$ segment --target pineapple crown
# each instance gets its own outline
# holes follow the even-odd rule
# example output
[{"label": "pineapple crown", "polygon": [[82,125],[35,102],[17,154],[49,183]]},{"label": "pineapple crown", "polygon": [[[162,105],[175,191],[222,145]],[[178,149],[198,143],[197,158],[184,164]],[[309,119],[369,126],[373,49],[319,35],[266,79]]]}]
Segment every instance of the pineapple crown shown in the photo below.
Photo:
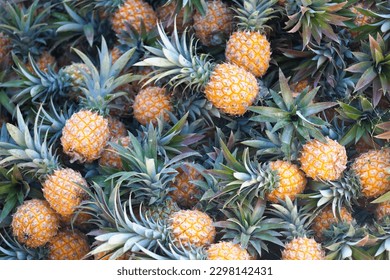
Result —
[{"label": "pineapple crown", "polygon": [[4,8],[5,11],[4,16],[0,16],[0,31],[6,34],[11,40],[13,52],[17,55],[22,57],[22,61],[26,61],[29,54],[36,56],[40,55],[46,47],[46,42],[53,32],[50,25],[47,24],[48,14],[49,16],[51,7],[48,7],[44,9],[39,9],[41,8],[39,0],[35,0],[27,9],[23,5],[19,5],[14,1],[6,1]]},{"label": "pineapple crown", "polygon": [[288,17],[288,21],[286,23],[286,28],[291,33],[301,31],[303,42],[303,49],[314,39],[319,44],[323,37],[324,36],[334,41],[339,42],[339,38],[332,28],[332,25],[337,26],[345,26],[344,22],[350,18],[339,15],[343,8],[349,1],[342,2],[330,0],[303,0],[295,1],[289,1],[286,7]]},{"label": "pineapple crown", "polygon": [[168,238],[168,225],[160,221],[155,221],[151,218],[144,215],[140,204],[139,219],[135,216],[132,204],[132,195],[130,194],[127,201],[122,203],[119,185],[115,186],[108,199],[99,185],[94,184],[92,188],[94,191],[88,191],[90,198],[86,203],[94,206],[86,209],[92,211],[100,228],[90,233],[95,237],[95,248],[87,255],[89,256],[104,252],[113,252],[111,259],[119,257],[129,251],[134,252],[138,252],[142,249],[153,250],[158,246],[157,241],[166,242]]},{"label": "pineapple crown", "polygon": [[239,29],[253,31],[262,31],[265,29],[271,29],[271,27],[265,24],[265,23],[276,16],[271,15],[277,11],[272,7],[279,0],[244,0],[242,5],[239,1],[235,0],[237,7],[233,9],[236,13],[236,17],[240,23],[237,24]]},{"label": "pineapple crown", "polygon": [[220,238],[232,240],[233,243],[238,243],[242,248],[247,249],[251,256],[262,255],[262,250],[269,251],[267,243],[269,242],[284,247],[283,243],[277,238],[282,235],[275,230],[283,228],[282,226],[277,218],[267,218],[264,214],[266,207],[266,201],[258,197],[253,203],[249,201],[245,201],[236,205],[230,205],[226,208],[221,210],[226,219],[213,224],[217,227],[223,228],[221,232],[225,234]]},{"label": "pineapple crown", "polygon": [[356,84],[354,92],[362,91],[372,86],[373,104],[375,108],[383,96],[390,92],[390,48],[388,43],[378,32],[376,40],[369,34],[369,43],[365,42],[362,43],[362,52],[354,52],[353,55],[357,58],[358,62],[352,65],[345,70],[356,74],[359,78]]},{"label": "pineapple crown", "polygon": [[71,86],[71,82],[68,77],[65,76],[61,68],[57,73],[54,69],[54,65],[47,65],[47,73],[40,69],[30,53],[28,59],[33,70],[29,70],[26,65],[14,54],[12,54],[13,59],[16,66],[15,72],[17,73],[20,79],[18,80],[13,80],[1,83],[1,86],[7,88],[14,88],[19,90],[12,96],[12,101],[21,105],[22,105],[31,100],[32,102],[37,104],[46,102],[49,96],[57,100],[61,97],[65,96]]},{"label": "pineapple crown", "polygon": [[201,90],[209,80],[214,65],[206,54],[196,55],[196,45],[194,35],[192,36],[188,46],[187,39],[187,30],[185,30],[180,38],[178,34],[175,21],[173,33],[170,40],[161,23],[157,26],[160,39],[158,42],[160,48],[157,48],[148,46],[144,47],[151,53],[143,60],[135,64],[135,66],[149,66],[158,68],[148,75],[148,79],[146,84],[161,80],[165,78],[169,78],[169,83],[174,85],[176,87],[183,84],[197,91]]},{"label": "pineapple crown", "polygon": [[168,197],[168,193],[174,189],[170,186],[178,172],[177,170],[183,160],[190,157],[199,155],[197,152],[184,152],[177,155],[170,159],[166,156],[159,154],[157,135],[152,133],[145,138],[140,140],[130,133],[129,135],[131,145],[124,147],[118,144],[113,143],[111,144],[121,157],[124,171],[119,172],[115,171],[106,180],[115,180],[117,184],[132,191],[134,195],[133,200],[140,202],[145,201],[150,205],[163,203]]},{"label": "pineapple crown", "polygon": [[365,246],[371,245],[376,242],[376,238],[370,235],[366,226],[362,226],[358,225],[354,220],[352,223],[348,222],[341,222],[332,225],[329,229],[325,230],[323,234],[324,238],[324,247],[330,251],[325,259],[337,259],[342,260],[349,259],[362,260],[373,259],[370,255],[361,248]]},{"label": "pineapple crown", "polygon": [[108,19],[102,18],[95,11],[91,11],[87,9],[82,9],[77,13],[74,8],[70,7],[65,3],[63,3],[65,10],[69,16],[69,20],[58,21],[54,23],[59,27],[55,30],[59,37],[55,45],[59,45],[65,42],[71,42],[71,47],[86,41],[91,48],[94,45],[101,44],[100,40],[102,37],[109,38],[111,30],[109,27]]},{"label": "pineapple crown", "polygon": [[293,93],[288,84],[288,81],[281,70],[279,70],[280,94],[270,89],[272,100],[266,102],[268,106],[252,106],[247,109],[258,114],[250,118],[251,120],[259,122],[268,122],[275,123],[272,132],[282,130],[282,134],[281,139],[285,150],[289,153],[290,146],[294,138],[297,137],[301,142],[310,140],[311,136],[322,141],[325,141],[325,137],[320,133],[320,127],[328,124],[320,118],[314,115],[338,104],[334,102],[328,102],[312,103],[312,102],[318,91],[318,87],[309,91],[306,89],[301,92],[298,97],[294,98]]},{"label": "pineapple crown", "polygon": [[104,11],[110,12],[114,12],[117,8],[125,2],[125,0],[79,0],[81,1],[77,1],[76,7],[87,10],[91,10],[95,8],[104,8]]},{"label": "pineapple crown", "polygon": [[207,11],[207,0],[167,0],[166,5],[173,3],[175,4],[175,13],[178,14],[183,8],[184,10],[184,22],[188,22],[192,15],[195,10],[199,12],[202,16],[205,16]]},{"label": "pineapple crown", "polygon": [[42,135],[39,121],[40,111],[36,116],[32,133],[32,135],[27,124],[18,106],[16,109],[16,117],[18,125],[16,126],[10,123],[6,125],[9,134],[14,142],[0,142],[0,153],[3,157],[0,163],[3,167],[9,167],[15,165],[19,168],[22,169],[24,174],[34,173],[34,177],[40,179],[59,167],[58,157],[52,150],[53,146],[47,146],[47,135],[42,138]]},{"label": "pineapple crown", "polygon": [[297,200],[292,201],[287,195],[286,200],[282,201],[278,204],[271,204],[272,208],[269,209],[270,213],[276,217],[282,225],[284,230],[281,231],[281,233],[287,240],[291,240],[295,238],[304,237],[309,237],[314,233],[309,229],[311,222],[310,217],[311,215],[309,207],[298,207],[298,203]]},{"label": "pineapple crown", "polygon": [[265,198],[265,195],[270,192],[278,186],[278,177],[277,172],[271,170],[267,164],[262,164],[256,161],[251,161],[249,155],[249,148],[245,149],[242,155],[242,163],[236,159],[236,155],[231,153],[225,143],[221,139],[220,144],[222,149],[222,153],[228,164],[224,164],[218,160],[214,163],[214,169],[210,170],[210,174],[220,179],[219,185],[224,186],[214,195],[214,199],[223,197],[224,207],[236,201],[242,201],[246,200],[251,201],[256,198]]},{"label": "pineapple crown", "polygon": [[123,54],[113,63],[111,54],[108,49],[107,44],[103,37],[101,47],[98,51],[99,55],[99,70],[94,64],[84,53],[77,49],[74,50],[89,69],[89,73],[88,73],[82,69],[80,69],[85,81],[85,85],[80,87],[84,95],[81,99],[80,104],[85,108],[97,111],[103,115],[108,115],[109,107],[110,102],[119,97],[128,93],[120,91],[119,92],[118,87],[131,82],[138,80],[138,76],[134,76],[130,73],[122,75],[122,71],[134,53],[135,49],[131,49]]},{"label": "pineapple crown", "polygon": [[342,177],[338,181],[316,182],[312,181],[312,188],[314,192],[306,195],[313,203],[308,203],[308,207],[313,207],[317,209],[314,211],[319,211],[328,205],[332,205],[333,215],[342,221],[341,215],[341,211],[342,207],[346,207],[348,210],[352,211],[352,205],[357,202],[361,195],[361,187],[359,178],[354,174],[353,170],[349,170],[344,172]]}]

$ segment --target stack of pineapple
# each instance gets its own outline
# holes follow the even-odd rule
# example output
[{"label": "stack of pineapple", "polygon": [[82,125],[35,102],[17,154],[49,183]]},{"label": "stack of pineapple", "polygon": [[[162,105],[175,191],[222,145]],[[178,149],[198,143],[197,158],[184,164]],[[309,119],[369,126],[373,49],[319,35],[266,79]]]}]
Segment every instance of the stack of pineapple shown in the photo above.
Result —
[{"label": "stack of pineapple", "polygon": [[13,0],[0,2],[0,177],[0,259],[153,259],[242,260],[265,259],[301,260],[324,259],[390,259],[390,37],[389,20],[390,6],[388,1],[281,0],[185,0]]}]

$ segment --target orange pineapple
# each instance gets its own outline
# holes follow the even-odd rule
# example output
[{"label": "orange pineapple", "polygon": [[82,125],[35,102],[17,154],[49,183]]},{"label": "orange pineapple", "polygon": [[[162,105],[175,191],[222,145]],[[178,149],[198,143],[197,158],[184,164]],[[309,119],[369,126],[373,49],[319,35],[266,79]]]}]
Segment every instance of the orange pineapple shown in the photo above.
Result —
[{"label": "orange pineapple", "polygon": [[126,24],[130,25],[139,33],[141,30],[141,22],[143,22],[147,31],[152,30],[155,26],[157,22],[157,16],[155,12],[152,7],[148,3],[143,0],[126,0],[123,4],[119,6],[117,10],[114,13],[112,19],[112,26],[116,34],[120,34],[122,30],[126,30]]},{"label": "orange pineapple", "polygon": [[301,169],[305,172],[306,176],[313,178],[315,180],[336,180],[340,178],[343,172],[346,168],[347,158],[345,147],[341,145],[336,141],[326,137],[326,143],[323,143],[315,139],[308,142],[303,146],[299,160],[301,164]]},{"label": "orange pineapple", "polygon": [[303,237],[299,237],[292,240],[286,244],[284,249],[282,252],[282,260],[324,260],[325,254],[321,247],[320,243],[318,243],[312,238]]},{"label": "orange pineapple", "polygon": [[111,116],[108,116],[107,119],[110,132],[110,138],[116,138],[123,137],[127,136],[128,133],[124,123],[122,122],[118,119]]},{"label": "orange pineapple", "polygon": [[202,175],[193,167],[185,163],[179,169],[179,174],[175,178],[174,182],[172,182],[172,187],[176,188],[169,194],[172,198],[179,206],[183,207],[190,208],[196,204],[199,200],[198,195],[199,197],[201,193],[197,186],[190,182],[196,180],[202,180]]},{"label": "orange pineapple", "polygon": [[73,114],[70,119],[67,120],[62,133],[61,142],[64,152],[71,157],[71,161],[90,162],[99,158],[108,142],[110,136],[110,132],[107,119],[106,119],[97,113],[87,110],[82,110]]},{"label": "orange pineapple", "polygon": [[208,261],[209,260],[249,260],[252,258],[251,257],[247,251],[247,250],[242,248],[239,244],[234,244],[233,242],[229,242],[221,241],[222,242],[212,244],[208,247],[206,251]]},{"label": "orange pineapple", "polygon": [[295,199],[296,195],[303,192],[306,186],[307,181],[304,173],[300,170],[298,166],[289,162],[285,161],[278,160],[270,163],[270,169],[276,171],[279,178],[278,181],[278,186],[269,193],[267,195],[267,199],[272,202],[276,204],[279,200],[277,199],[285,200],[286,196],[293,200]]},{"label": "orange pineapple", "polygon": [[213,225],[213,220],[205,213],[198,210],[180,210],[170,215],[169,219],[171,232],[176,245],[180,247],[180,243],[185,246],[190,244],[196,246],[205,246],[213,243],[216,233],[215,227]]},{"label": "orange pineapple", "polygon": [[17,210],[13,216],[11,225],[13,232],[13,234],[19,242],[31,248],[36,248],[44,245],[51,240],[57,233],[59,226],[59,218],[57,213],[52,209],[46,200],[32,199],[24,202]]},{"label": "orange pineapple", "polygon": [[87,183],[80,173],[69,168],[59,169],[55,170],[53,174],[47,176],[45,181],[43,183],[43,194],[45,198],[49,203],[52,208],[58,213],[63,216],[67,216],[73,214],[76,208],[86,196],[86,192],[82,188],[82,186],[87,187]]},{"label": "orange pineapple", "polygon": [[158,87],[146,87],[138,93],[134,100],[133,109],[134,117],[137,121],[143,125],[145,125],[151,122],[156,125],[157,119],[161,114],[166,122],[169,120],[169,116],[167,112],[173,110],[169,97],[166,93],[166,89]]},{"label": "orange pineapple", "polygon": [[179,39],[176,31],[172,35],[172,39],[170,40],[160,24],[158,29],[161,39],[159,42],[162,51],[152,48],[148,48],[150,55],[142,61],[135,64],[137,66],[151,66],[156,68],[149,77],[147,83],[151,83],[169,76],[171,85],[175,86],[182,84],[192,88],[197,91],[203,91],[210,102],[218,109],[226,114],[237,115],[241,115],[245,113],[248,107],[252,105],[256,99],[259,91],[259,87],[255,75],[236,65],[228,63],[216,64],[211,62],[207,55],[197,55],[195,45],[194,37],[189,44],[185,46],[181,43],[186,41],[186,37],[187,33],[183,33],[183,38]]},{"label": "orange pineapple", "polygon": [[207,1],[207,8],[205,16],[202,16],[200,12],[196,11],[193,17],[193,28],[194,28],[196,37],[206,46],[221,45],[219,44],[224,43],[225,39],[229,36],[232,31],[233,27],[233,14],[230,8],[223,2],[219,0]]},{"label": "orange pineapple", "polygon": [[265,22],[269,20],[274,12],[272,5],[275,4],[276,0],[267,1],[261,0],[244,0],[243,4],[237,2],[237,8],[234,9],[237,15],[238,22],[238,30],[231,35],[227,43],[225,52],[226,60],[231,63],[233,63],[249,71],[257,77],[260,77],[264,75],[268,69],[271,58],[271,52],[270,43],[267,39],[264,33],[265,26]]},{"label": "orange pineapple", "polygon": [[353,219],[352,215],[351,214],[345,207],[341,207],[341,208],[342,209],[338,210],[341,220],[338,219],[333,213],[331,205],[329,205],[320,212],[318,216],[313,220],[313,223],[311,228],[314,230],[317,240],[321,240],[324,231],[330,228],[332,225],[342,221],[345,222],[351,223]]},{"label": "orange pineapple", "polygon": [[352,165],[353,170],[359,178],[362,190],[363,195],[368,198],[375,198],[381,195],[390,190],[390,181],[386,173],[386,169],[390,168],[390,148],[386,148],[381,150],[371,150],[365,153],[359,155],[354,161]]},{"label": "orange pineapple", "polygon": [[76,230],[62,230],[53,238],[52,238],[48,244],[48,254],[47,258],[50,260],[81,260],[87,255],[90,250],[90,247],[86,235]]}]

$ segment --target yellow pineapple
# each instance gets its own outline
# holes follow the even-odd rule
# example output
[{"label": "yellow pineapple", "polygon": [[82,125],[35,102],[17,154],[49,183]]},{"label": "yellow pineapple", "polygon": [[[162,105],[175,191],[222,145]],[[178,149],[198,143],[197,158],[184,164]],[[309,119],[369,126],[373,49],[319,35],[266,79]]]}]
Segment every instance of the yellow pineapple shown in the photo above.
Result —
[{"label": "yellow pineapple", "polygon": [[145,125],[151,122],[156,125],[157,119],[161,114],[166,122],[169,120],[169,116],[167,112],[173,110],[169,97],[166,93],[166,89],[159,87],[146,87],[137,94],[134,101],[133,107],[133,111],[134,117],[137,121],[143,125]]},{"label": "yellow pineapple", "polygon": [[123,4],[119,6],[112,16],[112,26],[114,31],[119,34],[126,29],[126,24],[131,25],[139,34],[141,30],[141,22],[143,22],[147,31],[152,30],[155,26],[157,22],[157,16],[155,12],[152,7],[146,1],[142,0],[126,0]]},{"label": "yellow pineapple", "polygon": [[387,201],[380,203],[376,206],[375,211],[375,217],[377,221],[381,221],[386,217],[390,216],[390,201]]},{"label": "yellow pineapple", "polygon": [[55,170],[53,174],[48,175],[42,185],[43,187],[43,194],[45,198],[53,209],[62,216],[67,216],[73,214],[76,208],[82,201],[85,198],[86,194],[85,190],[83,190],[82,186],[87,187],[87,183],[80,173],[69,168],[59,169]]},{"label": "yellow pineapple", "polygon": [[361,190],[363,195],[367,198],[375,198],[381,195],[390,190],[390,181],[386,173],[386,169],[390,168],[390,148],[385,148],[381,150],[371,150],[365,153],[359,155],[354,161],[351,167],[360,180]]},{"label": "yellow pineapple", "polygon": [[86,64],[82,63],[73,63],[64,67],[63,68],[64,77],[65,77],[71,82],[71,86],[69,91],[67,93],[70,98],[77,100],[83,95],[82,90],[79,88],[84,86],[86,81],[84,75],[82,74],[82,70],[89,74],[91,74],[90,70]]},{"label": "yellow pineapple", "polygon": [[267,39],[264,33],[265,26],[265,22],[271,18],[270,15],[275,12],[271,5],[275,4],[276,0],[244,0],[243,4],[236,2],[238,7],[234,9],[237,15],[238,22],[238,30],[231,35],[226,45],[225,55],[228,62],[233,63],[249,71],[257,77],[260,77],[264,75],[268,69],[271,58],[271,52],[270,43]]},{"label": "yellow pineapple", "polygon": [[11,225],[13,234],[19,242],[31,248],[36,248],[44,245],[52,239],[57,233],[59,226],[59,216],[50,206],[48,202],[44,200],[34,199],[25,201],[21,206],[19,206],[13,216]]},{"label": "yellow pineapple", "polygon": [[303,145],[300,156],[299,160],[301,164],[301,169],[305,172],[306,176],[310,177],[315,180],[336,180],[340,178],[343,172],[346,168],[347,158],[346,150],[344,146],[340,145],[337,141],[327,138],[326,139],[326,143],[323,143],[315,139],[310,141]]},{"label": "yellow pineapple", "polygon": [[302,207],[298,208],[297,201],[292,202],[287,196],[285,203],[279,204],[272,204],[271,212],[280,219],[280,223],[288,230],[282,232],[286,239],[282,253],[282,260],[323,260],[325,256],[325,253],[321,246],[311,235],[309,229],[311,221],[307,219],[308,211],[309,210]]},{"label": "yellow pineapple", "polygon": [[184,163],[183,162],[182,167],[179,168],[178,173],[175,178],[171,186],[175,188],[170,194],[170,196],[179,206],[183,207],[190,208],[196,204],[199,200],[199,196],[201,195],[201,190],[194,184],[190,181],[202,180],[202,175],[193,167],[188,164]]},{"label": "yellow pineapple", "polygon": [[190,244],[196,246],[205,246],[213,243],[216,234],[216,230],[213,224],[212,218],[205,213],[198,210],[180,210],[170,215],[169,219],[170,225],[170,229],[172,233],[173,238],[178,246],[181,244],[185,246]]},{"label": "yellow pineapple", "polygon": [[151,83],[166,77],[170,77],[170,84],[176,86],[183,84],[197,91],[203,91],[210,102],[218,109],[226,114],[237,115],[241,115],[245,113],[248,107],[252,105],[255,101],[259,91],[259,87],[256,78],[253,74],[238,66],[230,63],[215,64],[210,61],[207,55],[198,55],[196,52],[196,45],[193,36],[188,46],[181,44],[186,41],[187,32],[184,32],[180,40],[176,31],[170,40],[160,24],[158,29],[161,39],[159,43],[162,50],[146,47],[150,51],[150,55],[142,61],[135,64],[137,66],[151,66],[156,68],[149,77],[146,83]]},{"label": "yellow pineapple", "polygon": [[90,250],[90,247],[86,235],[76,230],[62,230],[53,238],[52,238],[48,244],[48,253],[47,258],[50,260],[81,260],[87,255]]},{"label": "yellow pineapple", "polygon": [[91,162],[99,158],[107,144],[110,136],[110,132],[107,119],[106,119],[97,113],[87,110],[82,110],[73,114],[70,119],[67,120],[62,132],[61,143],[64,152],[71,157],[71,161]]},{"label": "yellow pineapple", "polygon": [[208,46],[219,45],[225,41],[232,31],[233,27],[233,14],[230,8],[225,3],[220,0],[213,0],[207,2],[207,8],[206,13],[203,17],[199,11],[194,12],[193,21],[194,21],[193,26],[197,38],[201,41],[203,45]]},{"label": "yellow pineapple", "polygon": [[311,228],[315,233],[317,240],[321,240],[323,235],[324,231],[330,229],[331,226],[339,222],[346,222],[351,223],[353,219],[353,218],[350,212],[345,207],[341,207],[341,208],[338,212],[341,219],[335,216],[333,212],[332,207],[333,206],[329,205],[320,212],[313,221]]},{"label": "yellow pineapple", "polygon": [[318,243],[312,238],[302,237],[298,237],[300,238],[295,238],[285,245],[285,247],[282,253],[282,260],[323,260],[325,256],[325,252],[322,249],[320,243]]},{"label": "yellow pineapple", "polygon": [[303,192],[306,186],[307,181],[304,173],[300,170],[298,166],[289,162],[285,161],[278,160],[270,163],[270,169],[277,172],[278,178],[278,183],[277,187],[267,194],[267,199],[272,202],[276,204],[279,200],[277,199],[285,200],[286,196],[293,200],[295,199],[296,195]]},{"label": "yellow pineapple", "polygon": [[[118,152],[109,145],[107,145],[99,159],[99,165],[109,167],[121,170],[123,167],[122,161]],[[130,144],[130,137],[127,136],[123,137],[124,136],[117,138],[112,138],[110,141],[114,143],[122,145],[124,147],[128,147]]]},{"label": "yellow pineapple", "polygon": [[232,242],[220,241],[222,242],[212,244],[208,247],[206,251],[208,260],[249,260],[252,258],[251,257],[247,251],[247,250],[242,248],[239,244],[235,244]]},{"label": "yellow pineapple", "polygon": [[110,103],[117,97],[121,95],[117,92],[119,87],[134,80],[133,74],[120,74],[127,62],[131,57],[136,49],[129,50],[120,57],[114,64],[105,40],[103,38],[99,55],[100,65],[106,64],[98,70],[86,55],[76,49],[75,51],[82,59],[89,69],[89,74],[86,70],[81,72],[85,81],[85,86],[82,88],[84,95],[80,100],[80,110],[72,115],[66,122],[62,132],[61,143],[64,153],[70,156],[70,161],[91,162],[99,158],[104,150],[110,137],[110,131],[108,121],[106,117],[109,113]]},{"label": "yellow pineapple", "polygon": [[128,133],[124,123],[118,119],[111,116],[108,116],[107,119],[110,132],[110,138],[116,138],[123,137],[127,136]]}]

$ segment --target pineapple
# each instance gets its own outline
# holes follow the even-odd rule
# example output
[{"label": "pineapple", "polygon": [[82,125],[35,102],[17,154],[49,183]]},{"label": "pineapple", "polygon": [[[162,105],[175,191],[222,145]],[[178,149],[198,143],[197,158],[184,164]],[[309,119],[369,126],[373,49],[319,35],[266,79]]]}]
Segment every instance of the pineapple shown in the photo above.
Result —
[{"label": "pineapple", "polygon": [[284,200],[287,195],[293,201],[298,193],[299,194],[303,192],[306,186],[307,181],[304,173],[300,170],[298,166],[289,162],[285,161],[278,160],[270,163],[270,169],[277,172],[278,176],[278,186],[273,190],[266,196],[269,201],[276,203],[280,200]]},{"label": "pineapple", "polygon": [[169,223],[169,227],[176,245],[181,244],[185,246],[191,244],[195,246],[205,246],[213,243],[216,235],[216,230],[213,224],[212,218],[205,213],[198,210],[180,210],[170,215],[168,219]]},{"label": "pineapple", "polygon": [[186,32],[184,32],[180,41],[177,31],[173,32],[171,41],[169,40],[161,25],[158,25],[158,30],[161,38],[160,45],[162,50],[151,47],[145,47],[152,54],[142,61],[135,64],[137,66],[153,66],[157,68],[149,76],[148,83],[161,79],[165,77],[170,77],[170,82],[176,86],[183,84],[197,90],[202,90],[205,94],[207,99],[218,109],[225,113],[233,115],[241,115],[245,113],[248,107],[255,102],[259,89],[256,78],[250,73],[236,65],[227,63],[217,64],[211,63],[206,55],[197,55],[195,52],[194,38],[191,39],[189,49],[186,42]]},{"label": "pineapple", "polygon": [[228,62],[235,64],[249,71],[257,77],[263,76],[269,68],[269,63],[271,59],[271,51],[270,44],[263,32],[266,27],[268,27],[263,24],[271,18],[271,14],[276,11],[271,7],[276,3],[276,0],[269,1],[267,0],[244,0],[244,4],[241,4],[236,0],[237,8],[234,9],[237,15],[239,29],[231,35],[226,45],[225,55]]},{"label": "pineapple", "polygon": [[248,254],[247,250],[243,249],[239,244],[232,243],[234,242],[220,241],[222,242],[212,244],[206,249],[207,257],[208,260],[250,260],[251,256]]},{"label": "pineapple", "polygon": [[169,33],[173,32],[173,24],[174,20],[176,21],[177,31],[180,33],[184,32],[185,29],[190,27],[192,24],[192,16],[190,20],[186,20],[186,15],[185,14],[186,12],[184,8],[180,9],[178,13],[176,13],[176,9],[174,1],[169,3],[163,4],[163,5],[157,8],[157,16],[158,18],[162,23],[165,28],[164,29]]},{"label": "pineapple", "polygon": [[181,207],[190,208],[194,206],[199,200],[201,193],[200,189],[193,183],[190,181],[202,180],[203,176],[197,171],[197,169],[192,166],[188,163],[183,162],[181,167],[179,168],[179,172],[172,183],[172,187],[175,188],[170,194],[170,197]]},{"label": "pineapple", "polygon": [[311,227],[315,234],[315,237],[320,241],[322,240],[324,231],[330,229],[333,224],[338,224],[336,223],[344,221],[342,222],[352,223],[353,218],[351,214],[347,209],[346,207],[342,207],[340,211],[339,212],[340,219],[336,216],[334,214],[330,205],[321,210],[321,211],[314,219]]},{"label": "pineapple", "polygon": [[193,16],[193,28],[194,28],[196,37],[200,40],[203,45],[208,46],[213,46],[222,44],[231,33],[233,28],[233,21],[234,17],[232,12],[228,5],[220,0],[212,0],[207,2],[206,14],[204,15],[198,10],[196,10]]},{"label": "pineapple", "polygon": [[165,121],[169,121],[169,117],[168,112],[172,112],[173,109],[165,88],[155,87],[146,87],[137,94],[134,101],[133,107],[133,111],[134,117],[137,121],[143,125],[147,125],[150,121],[155,124],[157,123],[157,119],[160,115]]},{"label": "pineapple", "polygon": [[285,231],[281,232],[286,236],[286,241],[281,257],[282,260],[323,260],[325,256],[325,252],[322,248],[320,243],[316,242],[314,238],[311,237],[312,233],[309,229],[310,223],[309,214],[305,208],[298,208],[296,201],[292,202],[288,197],[284,204],[272,204],[271,212],[280,219],[280,223],[285,227]]},{"label": "pineapple", "polygon": [[84,258],[88,253],[90,251],[90,247],[87,238],[87,236],[82,233],[75,230],[60,230],[58,234],[49,241],[48,246],[48,251],[47,260],[80,260]]},{"label": "pineapple", "polygon": [[310,141],[303,145],[300,156],[299,160],[301,165],[301,169],[305,172],[306,176],[307,176],[315,180],[336,180],[341,177],[343,172],[346,168],[347,160],[347,156],[345,147],[341,145],[337,142],[327,137],[325,144],[315,139]]},{"label": "pineapple", "polygon": [[390,190],[390,180],[386,174],[386,170],[390,167],[390,148],[386,148],[381,150],[371,150],[365,153],[359,155],[354,161],[351,167],[358,177],[359,178],[362,190],[362,194],[368,199],[375,198],[381,195]]},{"label": "pineapple", "polygon": [[[147,31],[151,31],[156,24],[157,20],[157,16],[155,12],[152,7],[146,1],[142,0],[126,0],[116,9],[112,17],[112,26],[114,31],[119,34],[126,28],[126,24],[128,24],[132,27],[139,32],[141,31],[141,23],[143,23]],[[107,2],[113,2],[114,5],[116,0],[111,0]]]},{"label": "pineapple", "polygon": [[[1,152],[5,157],[1,163],[6,167],[15,165],[23,169],[22,173],[41,182],[43,195],[52,208],[59,214],[66,216],[72,214],[83,199],[85,195],[84,188],[87,188],[87,183],[80,173],[70,168],[64,167],[58,162],[58,156],[52,153],[53,146],[48,146],[46,136],[41,140],[42,134],[39,121],[41,117],[39,112],[36,117],[33,129],[33,134],[32,136],[19,108],[17,106],[16,114],[18,121],[18,127],[7,123],[7,127],[15,143],[5,142],[0,142],[0,148]],[[15,157],[16,152],[19,156]]]},{"label": "pineapple", "polygon": [[99,51],[100,69],[98,70],[87,56],[78,50],[75,50],[89,68],[91,74],[82,71],[85,81],[85,87],[80,87],[84,94],[80,101],[81,109],[70,117],[66,122],[62,132],[61,143],[64,153],[70,156],[70,161],[91,162],[99,158],[103,152],[109,140],[110,132],[106,116],[109,110],[109,103],[114,99],[126,93],[116,92],[116,88],[133,80],[132,74],[126,74],[119,76],[126,63],[134,52],[134,49],[123,54],[119,60],[112,64],[112,59],[109,53],[107,45],[103,38],[101,48]]},{"label": "pineapple", "polygon": [[114,138],[126,137],[127,135],[127,131],[126,127],[124,123],[118,119],[109,115],[107,118],[109,128],[110,132],[110,137],[111,139]]},{"label": "pineapple", "polygon": [[20,206],[17,209],[12,218],[12,232],[19,242],[30,248],[35,248],[43,246],[53,238],[57,234],[59,226],[59,215],[52,209],[47,201],[38,199],[32,199],[26,201]]},{"label": "pineapple", "polygon": [[91,74],[90,70],[86,64],[82,63],[73,63],[69,65],[68,65],[63,68],[64,77],[68,80],[70,81],[70,88],[67,92],[67,95],[76,100],[78,100],[83,93],[82,92],[80,88],[80,87],[85,86],[85,79],[82,73],[83,71],[89,74]]}]

